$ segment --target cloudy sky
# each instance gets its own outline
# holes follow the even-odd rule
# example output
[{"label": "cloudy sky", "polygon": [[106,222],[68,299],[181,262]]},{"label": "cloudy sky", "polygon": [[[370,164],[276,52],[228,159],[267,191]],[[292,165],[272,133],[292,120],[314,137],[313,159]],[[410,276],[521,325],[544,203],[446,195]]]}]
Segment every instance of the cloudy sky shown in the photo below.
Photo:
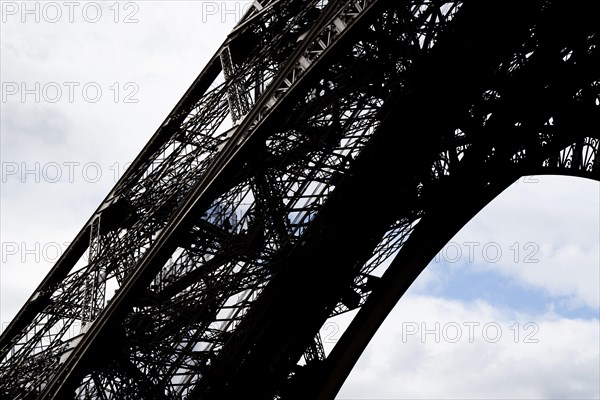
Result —
[{"label": "cloudy sky", "polygon": [[[62,3],[30,2],[2,2],[0,79],[2,84],[0,116],[2,172],[1,213],[0,321],[5,326],[123,172],[203,67],[245,9],[247,2],[158,1],[107,3],[76,2],[72,9]],[[475,218],[445,247],[395,308],[362,357],[340,393],[339,399],[557,398],[599,398],[600,226],[600,183],[580,179],[556,177],[532,177],[515,183]],[[325,343],[330,348],[351,316],[346,314],[324,328]]]}]

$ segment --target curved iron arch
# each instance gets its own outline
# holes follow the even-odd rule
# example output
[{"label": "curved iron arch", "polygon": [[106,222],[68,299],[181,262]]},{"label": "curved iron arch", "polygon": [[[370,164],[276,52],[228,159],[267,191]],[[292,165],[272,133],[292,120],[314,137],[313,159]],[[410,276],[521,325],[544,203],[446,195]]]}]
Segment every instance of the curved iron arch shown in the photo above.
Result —
[{"label": "curved iron arch", "polygon": [[[482,197],[463,214],[454,214],[455,218],[447,217],[453,210],[442,207],[420,222],[382,276],[380,287],[365,302],[335,345],[322,368],[320,377],[315,380],[315,399],[331,399],[335,397],[369,343],[389,314],[412,284],[425,269],[438,252],[478,213],[488,204],[510,186],[510,184],[495,188]],[[582,178],[581,174],[565,172],[559,175]],[[541,175],[549,175],[545,172],[528,174],[522,176]],[[584,176],[595,181],[600,181],[597,177]],[[446,224],[442,229],[439,223],[442,219]]]},{"label": "curved iron arch", "polygon": [[[58,399],[78,391],[102,398],[106,387],[123,398],[304,398],[333,396],[388,307],[443,245],[473,215],[518,177],[543,171],[599,179],[599,37],[595,19],[599,5],[552,0],[491,2],[434,0],[395,3],[371,0],[319,1],[276,0],[258,2],[218,52],[15,319],[0,339],[2,362],[0,393]],[[321,354],[315,334],[329,316],[362,305],[364,311],[327,359]],[[370,256],[390,230],[406,239],[382,284],[362,281]],[[308,192],[296,188],[310,181],[330,185],[319,201],[284,208],[284,194],[297,200]],[[349,149],[342,162],[327,162],[339,140],[353,141],[361,128],[369,142]],[[66,340],[50,331],[55,323],[67,327],[78,319],[87,325],[81,336]],[[108,276],[118,282],[120,290],[109,301],[92,290]],[[254,208],[237,221],[231,210],[242,202],[241,194],[257,197]],[[84,273],[72,267],[88,248],[93,260]],[[252,289],[259,285],[258,297],[227,303],[239,291]],[[302,356],[312,361],[303,374],[295,367]],[[228,115],[238,126],[218,131]],[[366,112],[377,128],[361,126]],[[112,224],[114,215],[125,216],[123,226]],[[286,215],[304,215],[299,222],[285,220]],[[224,82],[210,89],[222,69]],[[222,317],[222,311],[236,308],[237,315]],[[462,4],[455,15],[444,6]],[[361,334],[362,319],[372,321]],[[225,320],[227,326],[215,328],[212,323]],[[197,352],[196,344],[208,344]]]}]

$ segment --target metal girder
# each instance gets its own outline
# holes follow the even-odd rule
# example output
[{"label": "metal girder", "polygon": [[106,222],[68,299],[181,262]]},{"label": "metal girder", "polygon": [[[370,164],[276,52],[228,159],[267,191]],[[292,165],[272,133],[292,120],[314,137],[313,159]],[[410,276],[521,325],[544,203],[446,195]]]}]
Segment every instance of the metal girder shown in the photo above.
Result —
[{"label": "metal girder", "polygon": [[[599,148],[600,72],[596,5],[552,0],[496,4],[442,0],[390,2],[371,0],[256,1],[128,170],[0,338],[0,395],[21,399],[93,399],[332,398],[387,313],[433,255],[476,212],[520,175],[536,173],[555,173],[600,179]],[[318,329],[331,317],[355,308],[362,309],[329,356],[323,349]],[[370,274],[392,256],[394,260],[380,279]]]}]

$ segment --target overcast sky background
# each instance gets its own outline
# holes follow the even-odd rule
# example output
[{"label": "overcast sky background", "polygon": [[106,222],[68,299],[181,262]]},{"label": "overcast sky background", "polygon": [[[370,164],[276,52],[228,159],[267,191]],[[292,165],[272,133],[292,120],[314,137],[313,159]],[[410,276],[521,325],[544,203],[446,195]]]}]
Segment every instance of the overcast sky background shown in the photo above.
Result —
[{"label": "overcast sky background", "polygon": [[[58,1],[61,17],[57,19],[56,8],[45,3],[27,2],[28,9],[40,9],[39,23],[33,14],[23,14],[22,3],[3,1],[0,33],[2,98],[0,114],[2,173],[1,217],[0,321],[5,325],[23,304],[116,181],[118,177],[158,127],[240,17],[247,2],[156,1],[136,2],[77,3],[70,22],[69,9]],[[402,299],[369,346],[340,393],[339,399],[556,398],[600,398],[600,335],[599,324],[600,302],[600,183],[587,180],[561,177],[535,177],[518,181],[477,216],[450,242]],[[324,328],[326,347],[330,347],[351,315],[343,316]],[[22,85],[36,93],[22,97]],[[101,16],[95,24],[96,5],[101,4]],[[69,85],[74,89],[70,100]]]}]

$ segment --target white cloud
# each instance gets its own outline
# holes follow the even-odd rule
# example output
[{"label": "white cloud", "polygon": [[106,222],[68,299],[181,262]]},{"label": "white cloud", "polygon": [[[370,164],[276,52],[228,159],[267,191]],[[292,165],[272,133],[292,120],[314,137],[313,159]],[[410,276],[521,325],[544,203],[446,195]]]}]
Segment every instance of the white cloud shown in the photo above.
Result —
[{"label": "white cloud", "polygon": [[[600,375],[599,330],[598,320],[569,320],[553,314],[525,315],[509,310],[502,310],[482,301],[464,302],[419,295],[407,295],[402,299],[383,325],[376,337],[369,345],[338,396],[339,399],[478,399],[597,398],[600,394],[598,380]],[[462,337],[456,341],[457,326],[461,328]],[[501,330],[501,338],[495,343],[497,330],[498,326]],[[469,331],[469,323],[479,323],[473,326],[472,336]],[[407,334],[417,326],[418,332],[413,335]],[[423,328],[430,332],[422,336]],[[439,344],[434,333],[439,332]],[[490,324],[484,333],[485,324]],[[525,343],[534,340],[539,343]]]},{"label": "white cloud", "polygon": [[517,182],[493,201],[461,230],[435,260],[449,262],[455,268],[467,268],[472,271],[496,273],[525,287],[541,289],[550,296],[566,298],[574,306],[586,306],[597,310],[600,306],[600,183],[578,178],[551,176],[539,176],[536,183]]}]

